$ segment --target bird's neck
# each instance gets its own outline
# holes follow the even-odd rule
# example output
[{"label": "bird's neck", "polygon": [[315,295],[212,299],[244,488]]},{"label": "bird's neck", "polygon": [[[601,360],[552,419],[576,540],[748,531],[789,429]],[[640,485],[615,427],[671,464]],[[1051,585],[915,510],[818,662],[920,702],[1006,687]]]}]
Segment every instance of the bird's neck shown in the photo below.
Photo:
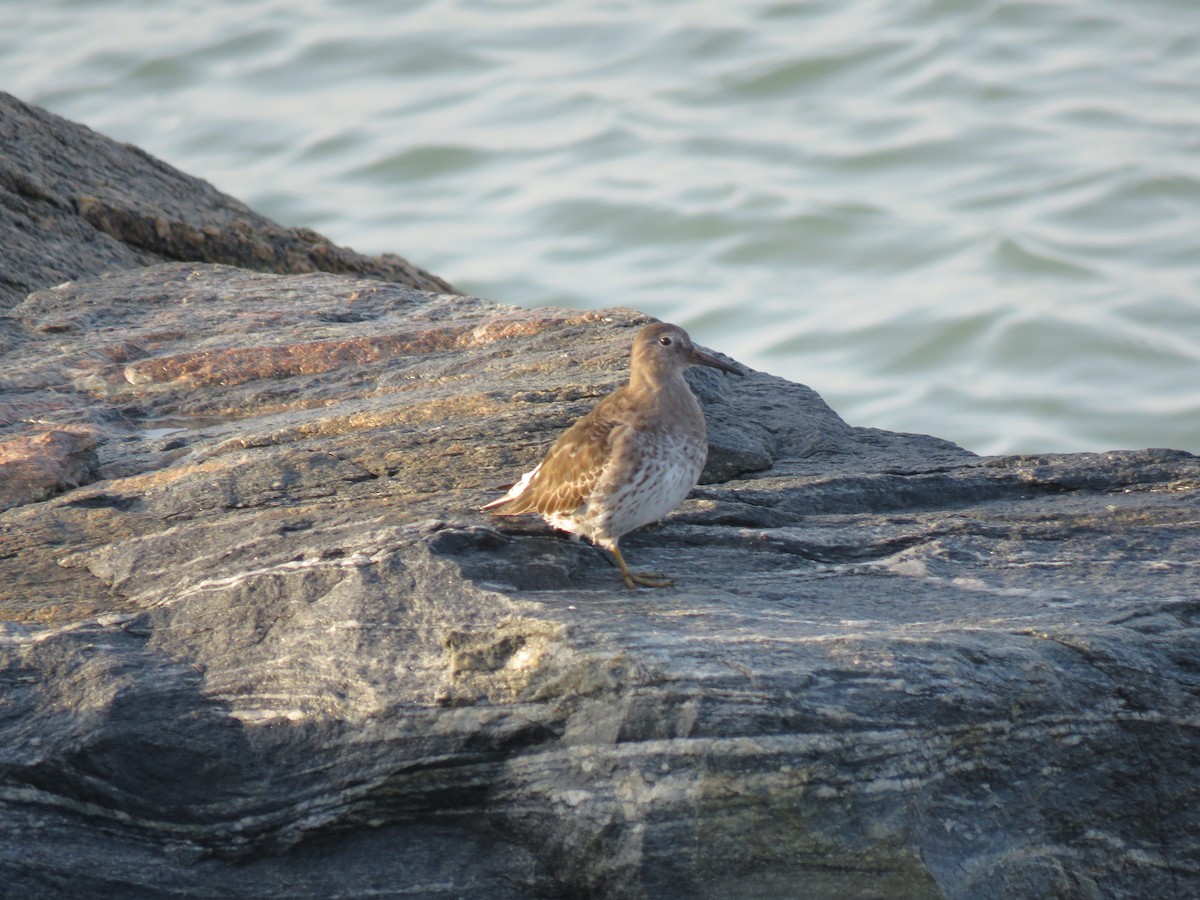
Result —
[{"label": "bird's neck", "polygon": [[680,389],[689,390],[680,370],[676,369],[669,369],[665,370],[646,368],[631,373],[630,384],[631,388],[640,391],[650,391],[655,393],[676,391]]},{"label": "bird's neck", "polygon": [[668,408],[676,410],[678,414],[685,414],[694,407],[698,409],[697,402],[680,369],[671,369],[633,373],[629,385],[630,390],[641,394],[644,402],[656,408]]}]

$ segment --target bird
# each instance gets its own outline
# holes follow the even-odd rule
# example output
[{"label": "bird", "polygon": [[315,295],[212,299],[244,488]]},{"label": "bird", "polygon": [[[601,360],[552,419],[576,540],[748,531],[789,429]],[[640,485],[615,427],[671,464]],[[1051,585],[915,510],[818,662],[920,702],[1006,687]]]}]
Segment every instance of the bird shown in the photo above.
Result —
[{"label": "bird", "polygon": [[499,498],[480,508],[502,516],[538,514],[551,526],[589,540],[612,554],[625,587],[671,587],[674,579],[630,571],[618,546],[622,535],[659,520],[681,503],[696,485],[706,459],[708,447],[704,415],[682,372],[698,364],[741,376],[744,372],[696,348],[683,327],[659,322],[643,326],[633,339],[629,379],[568,428],[553,444],[542,461]]}]

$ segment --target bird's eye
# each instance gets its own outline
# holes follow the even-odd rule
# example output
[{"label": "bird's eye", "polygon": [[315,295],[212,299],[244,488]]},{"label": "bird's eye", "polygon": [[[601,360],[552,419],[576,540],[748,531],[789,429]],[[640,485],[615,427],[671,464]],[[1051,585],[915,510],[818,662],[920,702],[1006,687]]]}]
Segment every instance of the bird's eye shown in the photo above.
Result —
[{"label": "bird's eye", "polygon": [[659,338],[659,343],[664,346],[670,346],[672,343],[672,339],[668,336],[663,336]]}]

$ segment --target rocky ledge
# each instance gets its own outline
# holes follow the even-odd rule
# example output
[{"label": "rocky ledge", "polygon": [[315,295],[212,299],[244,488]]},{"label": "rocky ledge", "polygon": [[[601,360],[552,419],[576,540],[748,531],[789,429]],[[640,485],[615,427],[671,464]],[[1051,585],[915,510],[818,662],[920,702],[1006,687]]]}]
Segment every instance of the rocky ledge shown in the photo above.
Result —
[{"label": "rocky ledge", "polygon": [[[275,274],[224,265],[192,245],[162,264],[96,228],[78,191],[33,166],[0,231],[9,256],[25,240],[13,224],[40,202],[58,254],[39,282],[32,267],[0,319],[0,646],[0,881],[13,896],[228,897],[1185,897],[1200,891],[1200,458],[1170,449],[983,459],[937,438],[849,427],[810,389],[761,373],[730,380],[708,370],[689,373],[709,419],[712,449],[703,484],[676,513],[622,542],[632,565],[676,575],[677,589],[625,591],[605,555],[531,520],[492,520],[476,508],[538,459],[554,435],[622,379],[633,330],[648,319],[631,309],[527,311],[387,281],[387,272]],[[168,205],[126,165],[166,166],[26,106],[16,143],[36,149],[45,134],[75,135],[82,172],[101,147],[132,208]],[[286,230],[240,217],[232,226],[253,245],[267,246]],[[94,275],[57,284],[69,264],[85,275],[98,242],[115,253]],[[234,203],[197,184],[197,215]],[[0,186],[14,184],[7,146]]]}]

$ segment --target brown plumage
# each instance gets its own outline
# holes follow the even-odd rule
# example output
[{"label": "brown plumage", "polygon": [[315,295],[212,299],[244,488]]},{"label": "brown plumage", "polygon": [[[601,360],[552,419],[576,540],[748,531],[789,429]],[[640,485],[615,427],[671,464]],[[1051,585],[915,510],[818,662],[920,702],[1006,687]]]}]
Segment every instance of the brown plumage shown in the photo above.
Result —
[{"label": "brown plumage", "polygon": [[695,485],[707,455],[707,439],[703,413],[681,373],[691,365],[704,365],[741,375],[739,370],[696,349],[683,329],[663,322],[642,327],[633,342],[630,381],[613,392],[560,436],[542,461],[502,497],[482,507],[499,515],[540,514],[550,525],[586,537],[613,553],[625,585],[670,586],[673,580],[630,572],[617,545],[621,535],[662,518],[683,500]]}]

